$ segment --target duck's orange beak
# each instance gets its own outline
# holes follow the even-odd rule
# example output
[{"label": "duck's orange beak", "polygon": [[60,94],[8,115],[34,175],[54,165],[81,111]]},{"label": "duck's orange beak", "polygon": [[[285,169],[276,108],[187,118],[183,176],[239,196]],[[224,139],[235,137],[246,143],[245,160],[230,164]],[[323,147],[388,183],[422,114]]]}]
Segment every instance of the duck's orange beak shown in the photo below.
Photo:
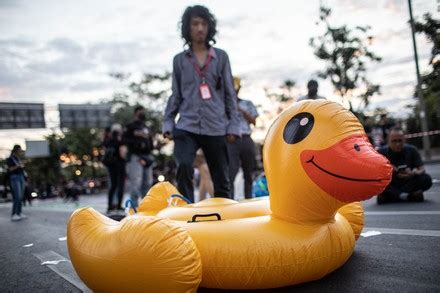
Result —
[{"label": "duck's orange beak", "polygon": [[305,171],[314,183],[330,195],[343,202],[351,202],[367,199],[383,191],[390,181],[392,173],[392,167],[386,158],[374,150],[368,139],[365,135],[355,135],[345,139],[324,150],[306,150],[302,152],[300,156],[302,165]]}]

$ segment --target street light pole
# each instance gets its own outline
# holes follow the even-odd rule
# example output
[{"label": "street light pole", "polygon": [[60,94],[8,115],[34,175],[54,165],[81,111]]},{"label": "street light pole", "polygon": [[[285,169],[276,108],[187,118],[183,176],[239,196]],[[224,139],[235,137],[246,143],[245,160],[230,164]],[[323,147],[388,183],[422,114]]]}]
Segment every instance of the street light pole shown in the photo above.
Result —
[{"label": "street light pole", "polygon": [[[425,103],[421,86],[421,81],[419,67],[418,59],[418,55],[415,36],[415,32],[411,0],[408,0],[409,11],[410,17],[410,22],[412,34],[412,37],[414,53],[416,69],[417,81],[417,94],[419,101],[420,110],[419,115],[420,116],[422,132],[427,132],[428,130],[426,114],[426,110]],[[426,135],[422,135],[423,143],[423,147],[426,160],[431,158],[429,137]]]}]

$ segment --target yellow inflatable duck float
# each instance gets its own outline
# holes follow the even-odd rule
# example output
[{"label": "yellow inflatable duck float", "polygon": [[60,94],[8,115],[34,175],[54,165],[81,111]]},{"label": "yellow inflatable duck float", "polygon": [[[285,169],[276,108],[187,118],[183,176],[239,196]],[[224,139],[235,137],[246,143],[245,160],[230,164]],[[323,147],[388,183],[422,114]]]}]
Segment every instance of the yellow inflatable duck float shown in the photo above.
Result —
[{"label": "yellow inflatable duck float", "polygon": [[[97,292],[195,292],[198,287],[233,289],[257,289],[281,287],[319,279],[343,265],[353,252],[356,238],[363,226],[363,210],[358,201],[367,199],[381,192],[389,183],[392,172],[389,162],[374,150],[355,116],[338,104],[321,100],[299,102],[282,112],[268,131],[263,150],[264,164],[270,195],[269,201],[262,200],[239,203],[225,199],[214,199],[188,207],[170,207],[184,211],[185,216],[178,220],[169,219],[179,217],[177,212],[170,212],[166,198],[177,191],[173,186],[165,184],[153,187],[145,201],[150,203],[150,208],[117,222],[102,215],[91,208],[82,208],[73,213],[68,224],[68,248],[72,263],[79,276],[89,288]],[[257,203],[256,212],[232,213],[221,213],[232,207],[237,211],[251,202]],[[202,220],[205,212],[216,210],[221,220]],[[186,211],[204,211],[200,216]]]}]

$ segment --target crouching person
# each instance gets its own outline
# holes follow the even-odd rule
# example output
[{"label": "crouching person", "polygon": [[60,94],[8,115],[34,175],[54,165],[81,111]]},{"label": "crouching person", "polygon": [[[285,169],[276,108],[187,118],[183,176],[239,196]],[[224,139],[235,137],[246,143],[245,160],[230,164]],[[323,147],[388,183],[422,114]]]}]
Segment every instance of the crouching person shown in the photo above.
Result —
[{"label": "crouching person", "polygon": [[387,202],[399,201],[402,194],[407,194],[408,201],[422,202],[424,200],[424,196],[423,192],[429,189],[432,185],[432,180],[430,176],[425,173],[425,169],[419,153],[415,147],[405,143],[405,138],[403,130],[399,127],[395,127],[390,130],[388,137],[387,145],[379,149],[378,151],[387,158],[393,166],[393,174],[391,183],[387,187],[384,192],[377,196],[377,203],[380,204]]}]

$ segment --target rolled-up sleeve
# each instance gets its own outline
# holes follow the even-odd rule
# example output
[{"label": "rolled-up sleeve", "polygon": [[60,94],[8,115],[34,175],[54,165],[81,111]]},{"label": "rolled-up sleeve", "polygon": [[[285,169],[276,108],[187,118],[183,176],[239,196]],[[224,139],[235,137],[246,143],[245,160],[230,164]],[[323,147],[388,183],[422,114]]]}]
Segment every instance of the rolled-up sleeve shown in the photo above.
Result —
[{"label": "rolled-up sleeve", "polygon": [[180,84],[180,77],[181,73],[178,64],[178,57],[180,56],[175,56],[173,60],[172,86],[172,93],[167,102],[164,114],[163,128],[162,129],[163,133],[168,132],[172,133],[175,125],[175,118],[178,113],[181,99]]},{"label": "rolled-up sleeve", "polygon": [[223,69],[222,75],[224,80],[225,90],[225,105],[226,111],[229,121],[226,130],[226,134],[232,134],[237,136],[241,136],[240,129],[238,113],[237,108],[237,98],[233,83],[233,79],[228,55],[225,52],[225,65]]}]

